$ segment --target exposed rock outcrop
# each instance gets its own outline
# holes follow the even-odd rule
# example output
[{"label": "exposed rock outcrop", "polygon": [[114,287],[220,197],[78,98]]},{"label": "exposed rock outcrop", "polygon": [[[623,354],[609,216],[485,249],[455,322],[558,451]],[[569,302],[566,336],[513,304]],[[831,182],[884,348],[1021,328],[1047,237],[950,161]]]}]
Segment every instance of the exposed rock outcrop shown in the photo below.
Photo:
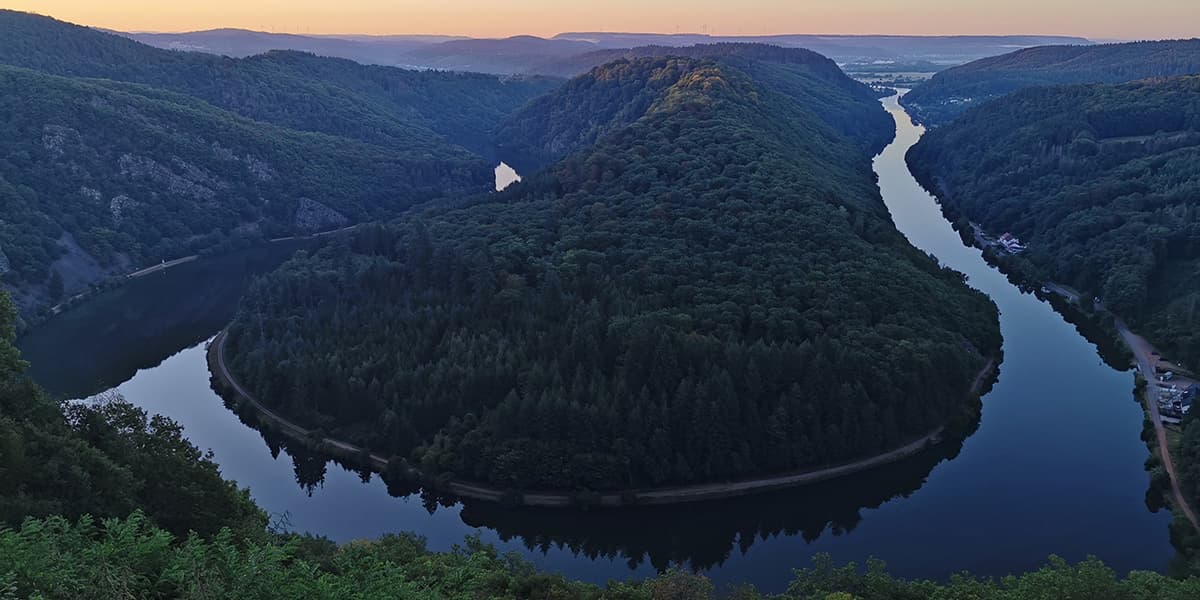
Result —
[{"label": "exposed rock outcrop", "polygon": [[131,209],[135,207],[137,203],[133,199],[126,195],[118,195],[112,199],[109,206],[112,218],[114,224],[119,226],[123,222],[124,218]]},{"label": "exposed rock outcrop", "polygon": [[295,217],[295,225],[298,230],[307,233],[314,233],[337,228],[345,226],[349,221],[345,216],[330,207],[308,198],[301,198]]},{"label": "exposed rock outcrop", "polygon": [[56,158],[60,158],[64,156],[68,148],[72,146],[76,146],[81,144],[81,140],[79,132],[74,129],[68,127],[56,125],[44,125],[42,141],[44,147]]},{"label": "exposed rock outcrop", "polygon": [[[165,185],[170,193],[180,195],[189,196],[198,200],[212,200],[216,195],[214,190],[188,178],[177,174],[165,166],[152,159],[130,154],[124,154],[119,158],[118,165],[122,175],[133,178],[144,178]],[[202,170],[198,173],[201,181],[207,181]]]},{"label": "exposed rock outcrop", "polygon": [[82,196],[94,202],[100,203],[103,197],[100,191],[86,186],[81,186],[79,191]]}]

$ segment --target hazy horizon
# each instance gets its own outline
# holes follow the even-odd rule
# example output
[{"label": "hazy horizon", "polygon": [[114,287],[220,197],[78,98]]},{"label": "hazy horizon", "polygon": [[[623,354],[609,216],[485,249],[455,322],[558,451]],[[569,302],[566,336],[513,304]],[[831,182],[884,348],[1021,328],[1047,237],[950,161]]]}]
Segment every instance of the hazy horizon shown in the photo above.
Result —
[{"label": "hazy horizon", "polygon": [[337,4],[322,0],[213,0],[203,3],[165,3],[142,0],[114,0],[100,4],[89,0],[9,0],[3,8],[33,12],[83,25],[130,32],[173,33],[218,29],[243,29],[273,33],[312,35],[436,35],[496,38],[524,35],[548,37],[567,32],[691,34],[760,36],[790,34],[829,35],[1059,35],[1101,40],[1190,38],[1200,36],[1200,3],[1193,0],[1146,0],[1136,3],[1111,0],[1015,0],[1005,3],[970,4],[945,0],[913,0],[904,4],[880,0],[811,0],[802,4],[785,0],[745,0],[737,4],[715,0],[650,4],[633,0],[611,0],[603,5],[583,4],[564,6],[549,0],[513,0],[502,8],[476,0],[451,3],[429,0],[390,2],[383,0],[347,0]]}]

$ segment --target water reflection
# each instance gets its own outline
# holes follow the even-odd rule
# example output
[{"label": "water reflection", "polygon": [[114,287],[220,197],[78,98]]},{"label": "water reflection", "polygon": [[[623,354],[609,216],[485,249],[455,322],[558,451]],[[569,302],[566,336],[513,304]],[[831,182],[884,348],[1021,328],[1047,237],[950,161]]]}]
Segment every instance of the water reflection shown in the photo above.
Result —
[{"label": "water reflection", "polygon": [[17,341],[25,359],[31,363],[30,375],[54,396],[72,399],[86,397],[112,388],[130,379],[138,370],[156,366],[165,358],[210,337],[233,317],[239,299],[252,275],[274,269],[300,248],[310,245],[311,241],[289,240],[194,261],[130,281],[118,288],[107,291],[53,318]]},{"label": "water reflection", "polygon": [[944,443],[896,463],[869,472],[804,487],[727,500],[667,506],[591,511],[566,510],[506,509],[491,503],[464,501],[461,518],[470,525],[495,529],[502,540],[517,540],[531,551],[544,552],[556,546],[589,558],[622,559],[632,570],[647,562],[657,571],[679,564],[707,572],[724,564],[735,551],[745,555],[755,543],[779,536],[798,537],[810,544],[824,535],[839,536],[852,533],[863,519],[863,509],[873,509],[894,498],[907,497],[921,487],[936,464],[957,455],[963,445],[960,440]]},{"label": "water reflection", "polygon": [[[838,536],[852,533],[863,519],[863,509],[874,509],[894,498],[907,497],[919,489],[937,464],[958,456],[964,441],[978,424],[977,420],[967,424],[968,430],[949,435],[940,443],[904,459],[877,469],[813,485],[732,499],[665,506],[593,510],[510,508],[494,503],[463,499],[421,488],[407,481],[383,479],[389,496],[419,500],[424,510],[431,514],[443,509],[457,510],[463,523],[471,527],[493,530],[500,541],[517,545],[529,553],[545,555],[553,550],[564,550],[576,557],[622,563],[632,571],[648,565],[658,571],[677,565],[708,572],[724,564],[736,552],[746,554],[756,542],[777,537],[797,537],[810,544],[825,535]],[[331,467],[357,472],[364,483],[372,480],[372,473],[351,462],[310,450],[306,445],[263,426],[253,410],[238,410],[232,398],[224,403],[247,426],[257,430],[272,457],[289,456],[297,485],[309,496],[323,487]]]}]

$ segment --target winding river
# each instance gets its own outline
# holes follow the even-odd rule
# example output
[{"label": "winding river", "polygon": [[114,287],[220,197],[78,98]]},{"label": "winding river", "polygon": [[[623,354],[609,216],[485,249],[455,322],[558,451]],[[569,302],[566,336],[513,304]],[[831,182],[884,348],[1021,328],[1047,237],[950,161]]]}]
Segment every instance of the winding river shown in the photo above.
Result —
[{"label": "winding river", "polygon": [[20,340],[36,379],[57,395],[76,399],[114,388],[139,407],[176,419],[196,446],[212,450],[225,476],[241,483],[282,525],[342,541],[410,530],[427,537],[430,548],[444,550],[472,535],[525,556],[540,567],[591,581],[644,576],[671,564],[682,564],[704,570],[718,583],[750,582],[767,591],[779,591],[812,554],[825,551],[841,562],[879,556],[898,576],[943,578],[962,569],[995,576],[1038,567],[1052,553],[1074,561],[1094,553],[1120,572],[1136,569],[1164,570],[1174,554],[1168,539],[1169,513],[1149,511],[1144,500],[1149,481],[1142,464],[1149,454],[1139,438],[1143,413],[1132,398],[1133,374],[1106,366],[1093,346],[1047,304],[1018,289],[961,240],[942,217],[936,203],[909,175],[903,155],[922,135],[893,97],[883,101],[897,121],[898,137],[874,162],[883,196],[899,229],[916,245],[969,277],[969,284],[990,295],[1000,307],[1005,356],[996,385],[986,397],[978,430],[964,441],[952,441],[898,463],[836,481],[740,499],[679,506],[590,512],[501,509],[488,504],[442,502],[385,486],[377,477],[360,474],[305,452],[296,452],[244,425],[210,388],[203,344],[229,319],[248,277],[278,265],[294,247],[274,247],[197,261],[137,281],[59,316]]}]

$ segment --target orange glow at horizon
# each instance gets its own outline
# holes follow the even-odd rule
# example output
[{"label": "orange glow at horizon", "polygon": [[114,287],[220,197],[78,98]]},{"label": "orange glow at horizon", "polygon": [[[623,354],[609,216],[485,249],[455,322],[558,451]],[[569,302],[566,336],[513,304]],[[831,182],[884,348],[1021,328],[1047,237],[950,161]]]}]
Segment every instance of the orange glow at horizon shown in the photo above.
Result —
[{"label": "orange glow at horizon", "polygon": [[607,0],[603,2],[548,0],[510,0],[503,2],[476,0],[173,0],[8,0],[2,7],[39,13],[83,25],[129,31],[186,31],[227,27],[291,33],[392,34],[421,33],[500,37],[519,34],[548,36],[567,31],[703,32],[727,35],[806,33],[943,35],[948,34],[1052,34],[1121,39],[1200,37],[1200,0],[1009,0],[1005,1],[945,0],[694,0],[687,1]]}]

